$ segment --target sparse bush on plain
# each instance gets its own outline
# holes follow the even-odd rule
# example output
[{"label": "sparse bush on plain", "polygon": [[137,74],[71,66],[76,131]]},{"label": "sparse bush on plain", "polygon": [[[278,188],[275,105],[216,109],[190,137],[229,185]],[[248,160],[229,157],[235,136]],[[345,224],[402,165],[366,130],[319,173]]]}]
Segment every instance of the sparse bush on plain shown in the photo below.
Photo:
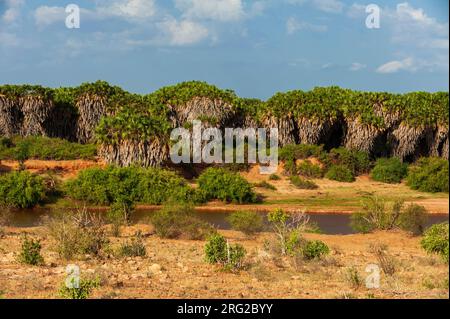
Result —
[{"label": "sparse bush on plain", "polygon": [[269,176],[269,180],[274,181],[280,180],[282,178],[276,174],[272,174]]},{"label": "sparse bush on plain", "polygon": [[398,224],[400,228],[414,235],[421,235],[425,230],[426,225],[428,221],[429,215],[425,207],[415,204],[410,204],[402,211],[399,217]]},{"label": "sparse bush on plain", "polygon": [[396,272],[396,264],[395,260],[392,256],[387,253],[388,249],[387,245],[376,243],[378,244],[371,244],[369,248],[370,252],[376,256],[378,264],[383,271],[386,275],[391,276]]},{"label": "sparse bush on plain", "polygon": [[263,188],[270,190],[275,190],[277,189],[274,185],[269,183],[265,181],[261,181],[263,182],[256,183],[254,186],[256,187]]},{"label": "sparse bush on plain", "polygon": [[325,176],[327,178],[331,180],[333,180],[341,182],[354,182],[355,178],[352,172],[348,167],[344,165],[339,164],[337,165],[332,165],[328,170]]},{"label": "sparse bush on plain", "polygon": [[255,212],[244,211],[240,211],[231,214],[227,219],[231,226],[235,230],[240,231],[247,235],[252,235],[263,230],[264,226],[264,222],[263,217],[261,213]]},{"label": "sparse bush on plain", "polygon": [[431,253],[441,256],[444,261],[448,263],[449,261],[449,225],[447,221],[446,223],[436,224],[427,229],[424,234],[423,238],[421,241],[421,245],[424,250],[428,253],[433,254]]},{"label": "sparse bush on plain", "polygon": [[25,171],[21,171],[19,172],[12,172],[0,176],[0,205],[15,208],[31,208],[40,203],[45,199],[45,189],[42,178]]},{"label": "sparse bush on plain", "polygon": [[72,278],[72,282],[68,285],[65,281],[62,283],[59,291],[59,295],[63,298],[68,299],[88,299],[93,290],[94,289],[99,287],[101,283],[99,278],[91,279],[80,279],[77,283],[75,278]]},{"label": "sparse bush on plain", "polygon": [[120,246],[119,252],[120,256],[125,257],[143,257],[147,254],[145,246],[141,232],[137,232],[133,238],[131,238],[131,240],[124,243]]},{"label": "sparse bush on plain", "polygon": [[305,160],[298,164],[297,167],[297,171],[299,175],[309,178],[319,178],[323,177],[323,171],[320,165],[314,164],[310,161],[309,160]]},{"label": "sparse bush on plain", "polygon": [[152,214],[150,220],[155,229],[157,235],[162,238],[183,238],[191,240],[201,240],[206,238],[211,234],[215,232],[215,230],[213,226],[195,216],[194,208],[188,204],[177,205],[173,204],[167,204],[160,210]]},{"label": "sparse bush on plain", "polygon": [[328,246],[323,242],[319,240],[315,240],[311,241],[307,241],[302,248],[302,254],[304,258],[308,260],[319,259],[324,256],[328,254],[329,254],[330,250]]},{"label": "sparse bush on plain", "polygon": [[42,246],[39,240],[30,239],[26,234],[22,240],[21,250],[18,258],[18,262],[29,265],[41,265],[45,262],[41,254],[41,250]]},{"label": "sparse bush on plain", "polygon": [[318,185],[315,183],[313,181],[302,178],[296,175],[292,176],[290,178],[291,183],[298,188],[301,189],[313,190],[318,188]]},{"label": "sparse bush on plain", "polygon": [[230,245],[227,241],[221,234],[215,234],[210,236],[205,246],[205,257],[207,262],[213,264],[218,264],[222,265],[225,269],[230,270],[238,270],[243,268],[243,263],[246,253],[246,251],[242,245],[238,244]]},{"label": "sparse bush on plain", "polygon": [[373,169],[371,173],[371,178],[376,181],[393,184],[401,182],[403,178],[407,175],[408,165],[400,161],[400,159],[394,157],[392,158],[381,158],[377,160]]},{"label": "sparse bush on plain", "polygon": [[205,197],[206,201],[216,199],[226,202],[230,202],[242,204],[245,203],[252,203],[256,202],[257,198],[250,183],[237,173],[234,173],[222,168],[207,168],[198,178],[198,184],[199,190]]},{"label": "sparse bush on plain", "polygon": [[428,157],[430,158],[421,158],[414,164],[409,166],[407,178],[407,184],[414,190],[433,193],[440,192],[449,192],[449,164],[448,160],[440,158]]},{"label": "sparse bush on plain", "polygon": [[350,284],[353,289],[356,289],[360,288],[363,284],[363,280],[360,275],[359,272],[356,267],[352,266],[352,267],[347,268],[345,272],[345,277],[346,281]]}]

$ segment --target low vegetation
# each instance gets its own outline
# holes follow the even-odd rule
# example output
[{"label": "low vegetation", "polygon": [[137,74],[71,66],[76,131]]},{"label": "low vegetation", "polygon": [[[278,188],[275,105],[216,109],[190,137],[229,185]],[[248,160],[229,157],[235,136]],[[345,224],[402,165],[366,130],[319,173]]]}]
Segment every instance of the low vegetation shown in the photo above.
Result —
[{"label": "low vegetation", "polygon": [[264,222],[263,217],[260,213],[256,212],[244,211],[240,211],[231,214],[227,219],[231,226],[235,230],[240,231],[247,235],[251,236],[258,232],[262,231],[264,227]]},{"label": "low vegetation", "polygon": [[215,234],[210,236],[205,246],[205,258],[208,263],[215,264],[219,264],[227,270],[235,271],[243,268],[244,264],[243,263],[246,253],[246,251],[242,245],[238,244],[231,245],[221,234]]},{"label": "low vegetation", "polygon": [[410,166],[407,177],[407,183],[412,189],[421,191],[434,193],[439,192],[449,192],[449,164],[448,160],[430,157],[431,158],[423,158],[418,160],[415,164]]},{"label": "low vegetation", "polygon": [[213,233],[215,233],[214,227],[208,223],[203,221],[195,216],[195,212],[193,207],[187,204],[179,205],[169,203],[160,210],[152,215],[150,220],[155,229],[157,235],[162,238],[172,238],[170,239],[182,238],[192,240],[203,240]]},{"label": "low vegetation", "polygon": [[341,164],[336,164],[338,165],[332,165],[327,172],[325,176],[327,178],[331,180],[333,180],[341,182],[353,182],[355,181],[355,177],[352,171],[346,166]]},{"label": "low vegetation", "polygon": [[145,257],[147,253],[143,239],[142,233],[138,232],[130,240],[126,242],[121,245],[119,251],[119,255],[122,257]]},{"label": "low vegetation", "polygon": [[427,229],[421,242],[423,249],[429,253],[437,254],[442,257],[443,260],[448,263],[449,261],[449,223],[442,223],[440,224],[436,224]]},{"label": "low vegetation", "polygon": [[375,165],[371,173],[371,176],[373,180],[385,183],[395,184],[396,183],[400,183],[407,174],[408,167],[406,163],[402,163],[398,158],[381,158],[377,160]]},{"label": "low vegetation", "polygon": [[45,262],[41,254],[41,248],[42,248],[40,240],[30,239],[25,235],[22,240],[22,244],[20,253],[17,260],[21,263],[34,266],[41,265]]},{"label": "low vegetation", "polygon": [[295,176],[291,176],[290,179],[291,183],[298,188],[301,189],[313,190],[318,188],[318,185],[312,181],[307,179],[302,178],[298,176],[294,175]]},{"label": "low vegetation", "polygon": [[59,295],[63,298],[68,299],[88,299],[91,293],[94,289],[99,287],[101,283],[99,278],[91,279],[81,279],[83,278],[78,279],[72,278],[72,281],[68,283],[66,281],[62,283],[59,291]]},{"label": "low vegetation", "polygon": [[244,178],[238,174],[221,168],[207,168],[198,178],[198,194],[206,201],[216,199],[226,202],[239,203],[239,204],[248,203],[253,203],[257,201],[257,197],[252,188],[252,185]]},{"label": "low vegetation", "polygon": [[16,171],[9,173],[0,176],[0,205],[16,208],[31,208],[45,200],[45,189],[43,179],[26,171]]}]

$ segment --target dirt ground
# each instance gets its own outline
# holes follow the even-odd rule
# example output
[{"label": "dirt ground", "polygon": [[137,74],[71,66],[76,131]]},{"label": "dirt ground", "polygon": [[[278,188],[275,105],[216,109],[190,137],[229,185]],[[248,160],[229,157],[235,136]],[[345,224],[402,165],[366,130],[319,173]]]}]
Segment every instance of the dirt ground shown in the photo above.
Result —
[{"label": "dirt ground", "polygon": [[[237,273],[223,271],[219,266],[207,264],[204,260],[204,241],[163,240],[154,235],[151,226],[145,225],[128,226],[123,232],[121,238],[111,238],[111,250],[118,246],[139,229],[144,232],[147,257],[122,258],[109,256],[103,259],[95,259],[87,256],[82,260],[61,260],[54,251],[53,241],[48,237],[44,227],[25,229],[29,235],[42,240],[42,250],[45,266],[27,266],[16,262],[24,229],[6,228],[4,236],[0,240],[0,295],[4,298],[59,298],[58,290],[66,278],[66,265],[73,264],[80,266],[82,278],[101,278],[101,286],[93,291],[91,298],[402,298],[449,298],[448,288],[449,268],[438,257],[427,255],[420,247],[418,237],[412,237],[402,232],[349,235],[334,235],[306,234],[306,238],[323,240],[331,249],[330,255],[322,261],[302,262],[296,265],[289,259],[275,256],[263,249],[265,240],[271,238],[268,232],[249,239],[240,233],[232,231],[221,231],[231,242],[241,244],[247,249],[246,268]],[[380,289],[365,288],[366,265],[379,262],[369,249],[371,243],[382,243],[388,245],[388,254],[395,266],[394,274],[388,276],[382,272]],[[349,267],[356,268],[362,281],[361,287],[354,287],[347,277]]]}]

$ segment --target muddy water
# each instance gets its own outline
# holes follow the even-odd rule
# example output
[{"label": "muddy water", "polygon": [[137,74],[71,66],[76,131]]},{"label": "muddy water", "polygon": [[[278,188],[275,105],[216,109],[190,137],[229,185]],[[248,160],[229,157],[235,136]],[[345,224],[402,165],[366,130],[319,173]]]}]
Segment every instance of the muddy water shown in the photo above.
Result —
[{"label": "muddy water", "polygon": [[[325,213],[321,214],[313,214],[309,215],[311,221],[316,223],[322,231],[323,233],[332,235],[337,234],[342,234],[342,235],[355,233],[350,226],[350,216],[347,214],[330,214]],[[45,209],[34,209],[32,210],[26,210],[14,211],[11,222],[11,226],[25,228],[38,226],[41,224],[44,217],[50,217],[55,213]],[[229,229],[230,225],[227,221],[227,217],[231,212],[229,213],[221,211],[210,211],[206,212],[196,212],[198,217],[212,224],[220,229]],[[154,210],[138,210],[133,215],[132,220],[134,223],[141,222],[147,222]],[[449,220],[449,214],[442,215],[432,214],[428,221],[428,225],[444,222]],[[265,217],[267,213],[261,212]]]}]

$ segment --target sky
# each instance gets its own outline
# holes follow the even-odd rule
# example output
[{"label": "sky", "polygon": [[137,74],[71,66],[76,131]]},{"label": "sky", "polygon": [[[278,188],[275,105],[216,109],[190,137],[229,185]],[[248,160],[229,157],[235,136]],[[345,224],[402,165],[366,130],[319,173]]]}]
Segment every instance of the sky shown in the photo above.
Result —
[{"label": "sky", "polygon": [[[233,89],[239,96],[266,99],[277,92],[295,89],[309,90],[317,86],[335,85],[356,90],[397,92],[422,91],[449,91],[449,4],[448,0],[417,0],[405,1],[363,0],[106,0],[75,0],[63,1],[41,0],[0,0],[0,84],[38,84],[51,87],[72,86],[101,79],[135,93],[149,93],[163,86],[190,80],[206,81],[224,89]],[[80,28],[66,28],[66,7],[69,3],[80,7]],[[380,10],[379,28],[367,28],[366,21],[368,15],[366,9],[368,4],[376,4]]]}]

